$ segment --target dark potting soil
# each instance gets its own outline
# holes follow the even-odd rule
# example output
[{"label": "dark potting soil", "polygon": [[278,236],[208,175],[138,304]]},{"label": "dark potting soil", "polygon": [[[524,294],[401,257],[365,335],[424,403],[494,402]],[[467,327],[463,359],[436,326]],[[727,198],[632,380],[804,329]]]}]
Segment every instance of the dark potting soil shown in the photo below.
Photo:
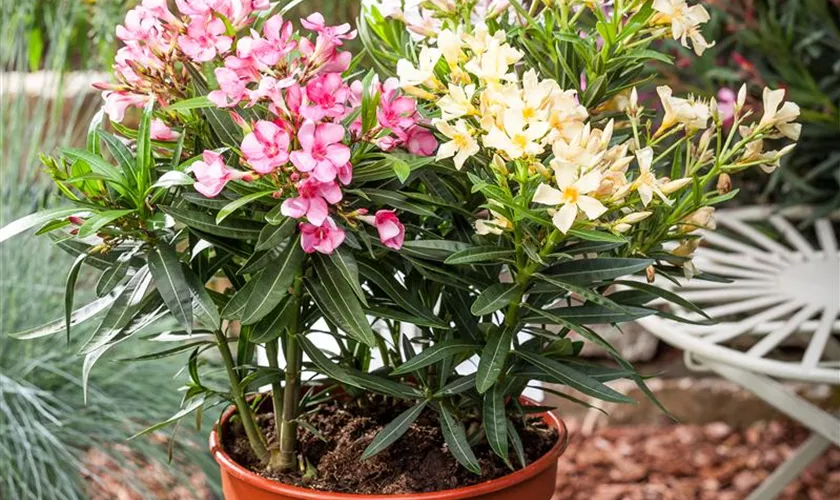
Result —
[{"label": "dark potting soil", "polygon": [[[315,478],[304,478],[300,471],[280,472],[268,470],[253,455],[240,422],[234,419],[222,432],[223,447],[235,461],[261,476],[288,484],[323,491],[364,494],[400,494],[430,492],[468,486],[507,475],[512,472],[493,452],[485,440],[472,448],[481,466],[482,474],[478,476],[460,466],[448,451],[438,424],[437,413],[427,408],[401,438],[384,451],[364,461],[360,460],[362,453],[380,430],[409,407],[403,402],[377,397],[369,399],[325,403],[304,418],[320,435],[314,434],[302,426],[298,428],[299,452],[318,471]],[[534,416],[519,431],[528,464],[532,463],[550,450],[557,440],[557,432]],[[258,416],[258,424],[269,439],[270,445],[274,443],[274,416],[270,413],[263,413]]]}]

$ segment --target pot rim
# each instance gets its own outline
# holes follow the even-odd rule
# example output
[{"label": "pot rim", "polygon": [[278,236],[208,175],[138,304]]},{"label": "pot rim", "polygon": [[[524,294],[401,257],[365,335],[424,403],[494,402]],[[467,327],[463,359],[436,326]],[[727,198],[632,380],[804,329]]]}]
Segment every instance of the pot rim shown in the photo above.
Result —
[{"label": "pot rim", "polygon": [[[215,460],[224,471],[255,487],[269,492],[306,500],[451,500],[471,498],[476,496],[498,491],[532,478],[549,468],[565,450],[568,444],[568,432],[564,422],[552,412],[545,412],[538,414],[547,423],[558,431],[558,438],[553,447],[541,457],[524,468],[502,477],[469,486],[433,492],[387,495],[373,495],[330,492],[294,486],[266,478],[252,472],[236,462],[223,450],[217,430],[218,424],[212,429],[209,440],[210,450]],[[225,424],[236,411],[235,406],[231,405],[222,416],[221,424]],[[523,396],[520,400],[527,405],[538,405],[535,401]]]}]

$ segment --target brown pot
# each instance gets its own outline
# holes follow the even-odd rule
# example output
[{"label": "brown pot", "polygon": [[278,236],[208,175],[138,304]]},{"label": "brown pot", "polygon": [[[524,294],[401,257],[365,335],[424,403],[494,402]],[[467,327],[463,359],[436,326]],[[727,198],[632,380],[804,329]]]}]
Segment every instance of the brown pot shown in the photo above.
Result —
[{"label": "brown pot", "polygon": [[[558,458],[565,450],[568,443],[568,435],[564,422],[551,413],[543,413],[541,416],[546,423],[558,431],[558,440],[549,452],[530,465],[507,476],[466,487],[428,493],[389,495],[372,495],[333,493],[298,487],[267,479],[248,470],[234,461],[223,449],[216,428],[210,434],[210,448],[215,460],[220,464],[223,492],[226,500],[444,500],[466,499],[487,500],[549,500],[554,492]],[[223,415],[221,424],[225,425],[236,409],[232,406]],[[523,403],[534,405],[533,401],[523,398]]]}]

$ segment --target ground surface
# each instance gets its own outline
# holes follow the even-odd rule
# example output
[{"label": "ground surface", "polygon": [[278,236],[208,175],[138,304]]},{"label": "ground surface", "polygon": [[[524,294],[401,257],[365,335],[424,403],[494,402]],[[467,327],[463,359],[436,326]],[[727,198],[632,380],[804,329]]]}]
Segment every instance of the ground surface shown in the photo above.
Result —
[{"label": "ground surface", "polygon": [[[698,425],[644,425],[605,427],[593,431],[591,435],[583,437],[578,419],[569,422],[572,437],[569,448],[559,462],[557,491],[553,500],[727,500],[743,499],[809,436],[805,429],[783,420],[755,422],[742,430],[736,430],[721,422]],[[781,498],[819,500],[840,497],[840,449],[833,448],[809,468],[797,482],[789,486]]]}]

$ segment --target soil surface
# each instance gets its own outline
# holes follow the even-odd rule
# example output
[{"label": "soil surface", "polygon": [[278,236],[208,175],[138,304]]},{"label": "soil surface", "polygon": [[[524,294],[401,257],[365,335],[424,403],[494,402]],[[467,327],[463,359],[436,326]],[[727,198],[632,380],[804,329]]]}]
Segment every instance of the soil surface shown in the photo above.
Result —
[{"label": "soil surface", "polygon": [[[585,437],[580,430],[580,421],[566,420],[570,433],[570,444],[559,460],[556,493],[552,500],[742,500],[806,440],[810,432],[787,420],[775,420],[755,422],[740,430],[719,421],[702,425],[643,425],[604,427]],[[808,467],[801,476],[783,491],[780,500],[824,500],[840,498],[840,449],[833,447]]]},{"label": "soil surface", "polygon": [[[402,494],[438,491],[467,486],[504,476],[512,472],[492,451],[485,441],[474,445],[473,450],[481,466],[482,476],[475,475],[459,465],[448,451],[440,430],[436,412],[427,408],[401,438],[382,452],[364,461],[360,460],[362,453],[381,429],[409,407],[403,402],[376,397],[357,401],[324,403],[304,418],[309,425],[318,431],[317,435],[300,425],[298,430],[299,450],[306,461],[318,470],[315,478],[304,478],[299,471],[284,473],[266,470],[253,456],[239,421],[230,422],[222,434],[223,446],[233,459],[255,473],[288,484],[324,491],[364,494]],[[532,463],[550,450],[557,440],[557,432],[534,417],[519,431],[528,462]],[[274,439],[274,417],[270,412],[258,415],[258,423],[272,443]]]}]

